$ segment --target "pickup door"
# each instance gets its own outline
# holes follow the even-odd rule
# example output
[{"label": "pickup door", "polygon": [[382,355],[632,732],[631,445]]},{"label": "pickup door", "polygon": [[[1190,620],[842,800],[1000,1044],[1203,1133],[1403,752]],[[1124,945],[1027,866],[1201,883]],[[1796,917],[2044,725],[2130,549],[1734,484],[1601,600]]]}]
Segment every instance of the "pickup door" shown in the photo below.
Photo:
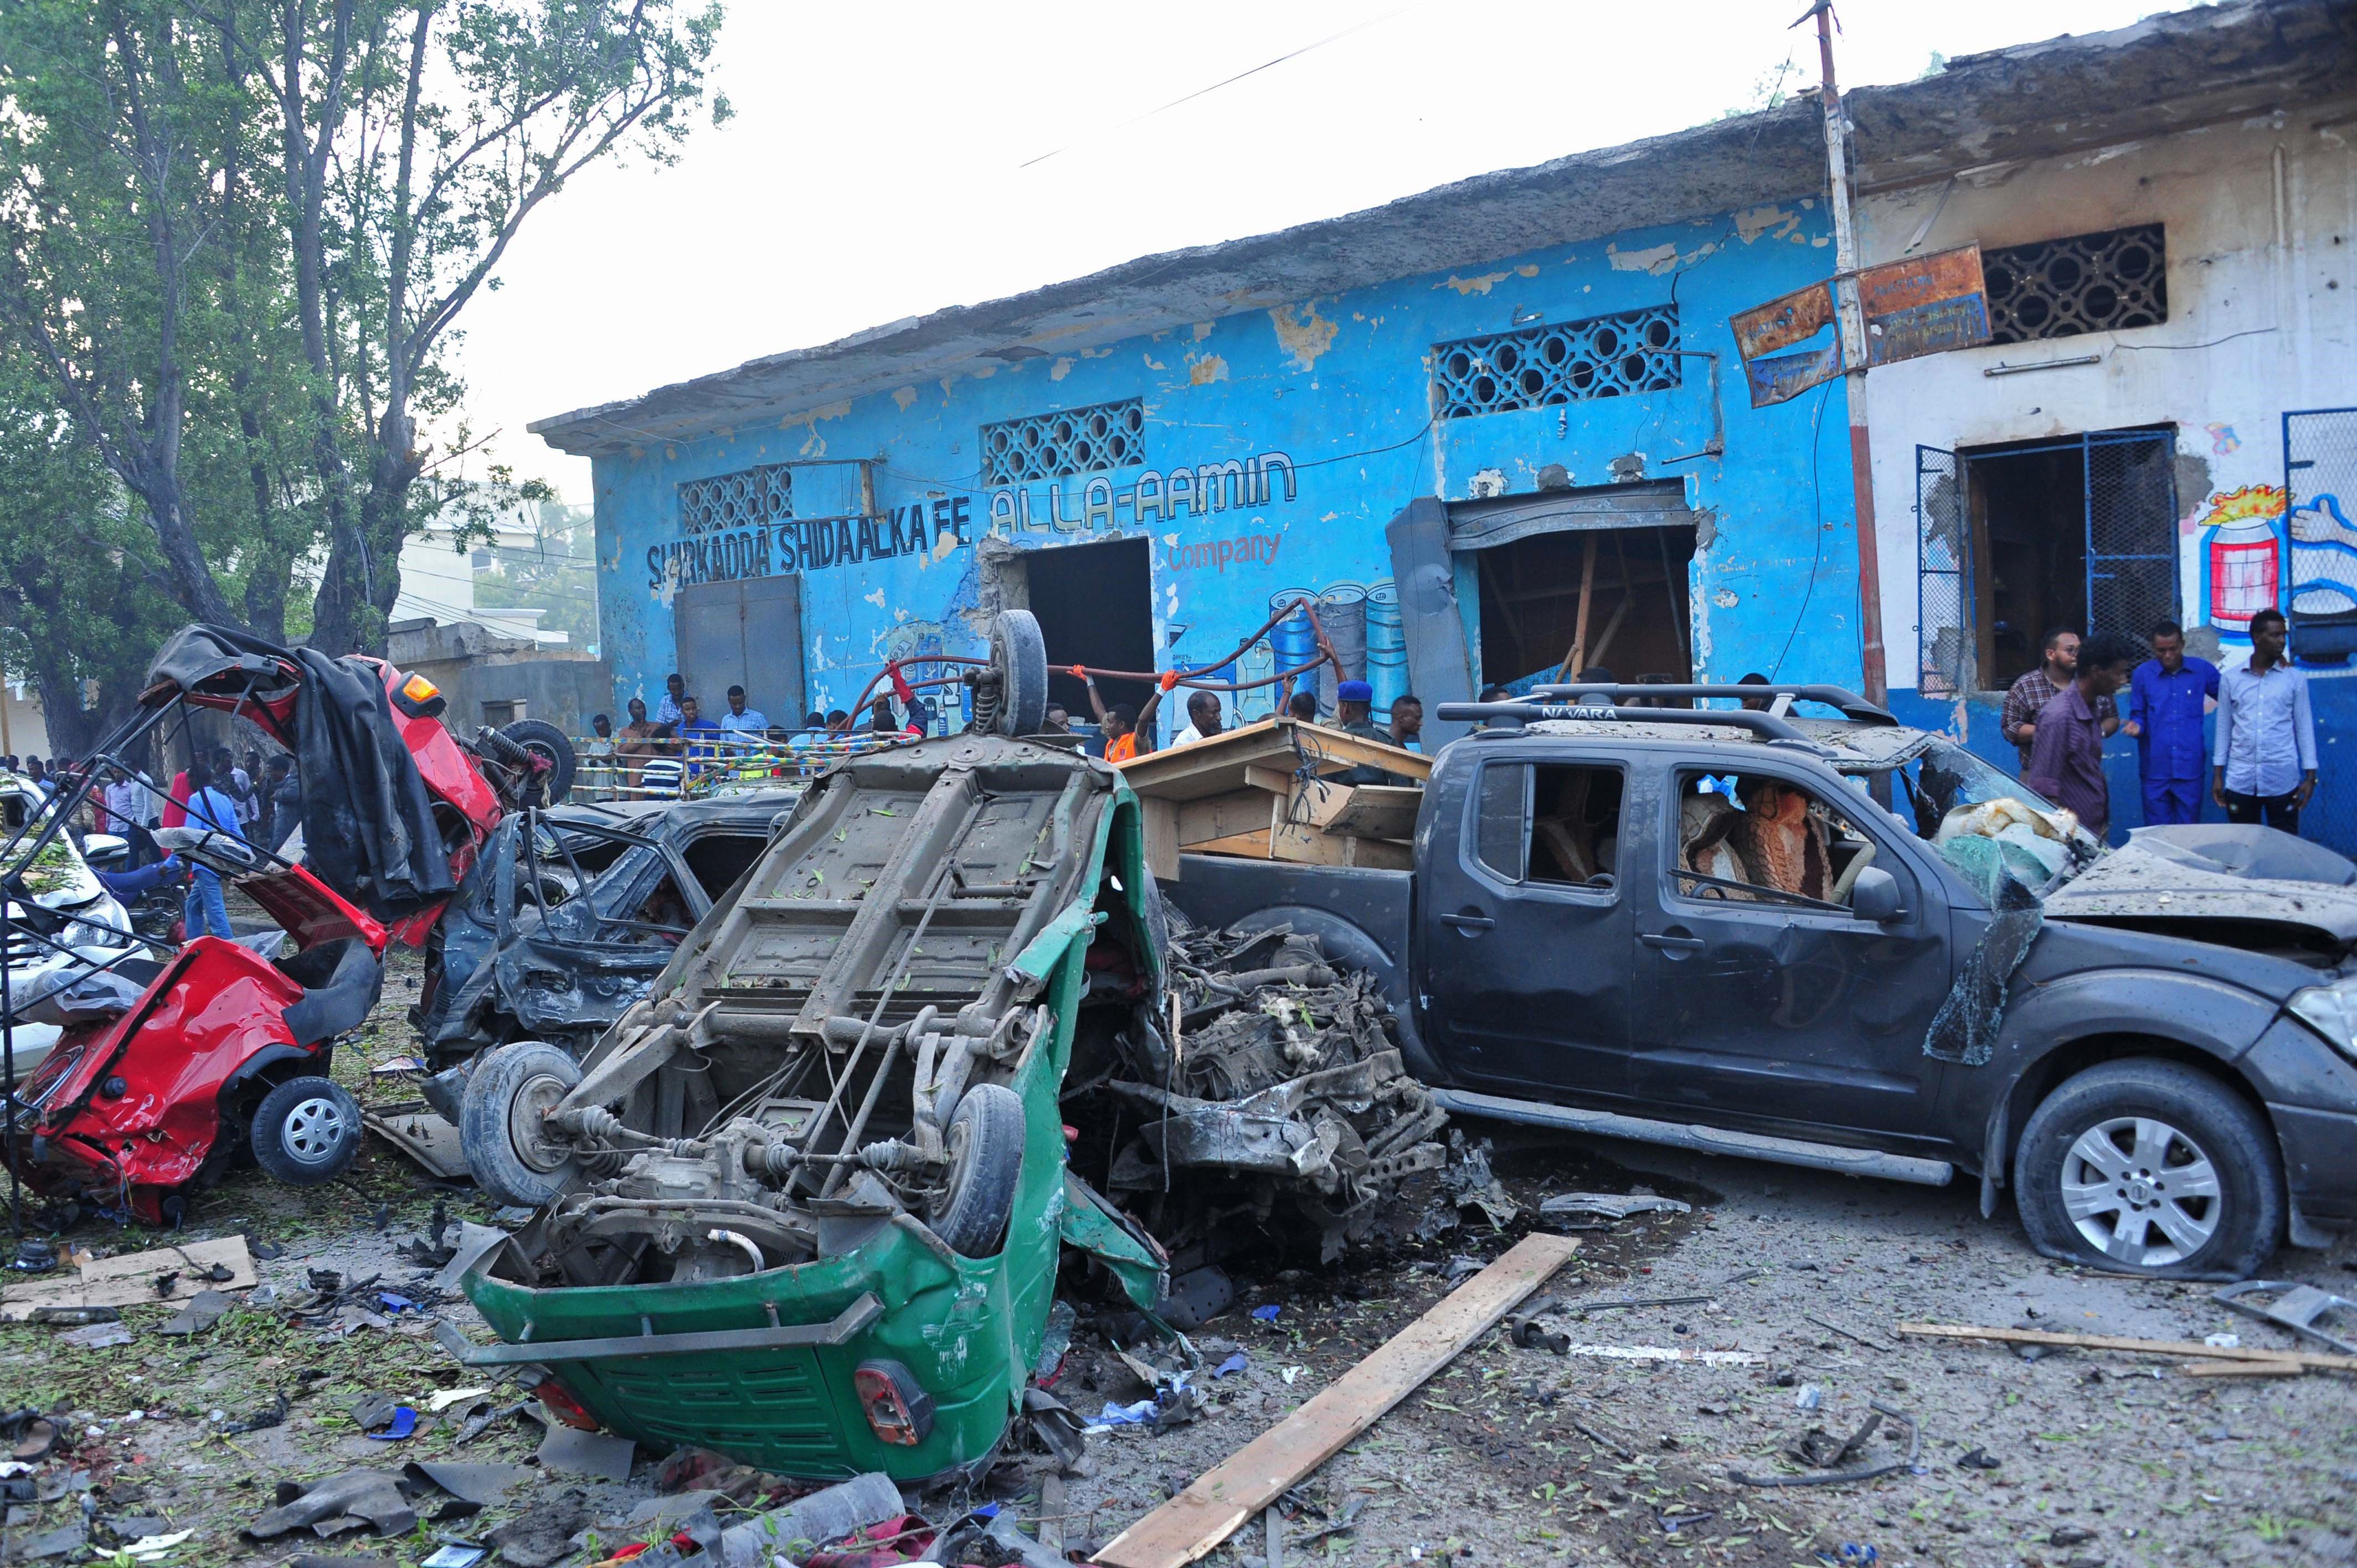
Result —
[{"label": "pickup door", "polygon": [[1532,1098],[1618,1101],[1628,1095],[1634,922],[1616,868],[1631,800],[1629,769],[1615,758],[1558,765],[1544,738],[1480,740],[1474,768],[1446,772],[1435,783],[1445,794],[1427,801],[1426,847],[1415,896],[1422,1031],[1453,1080]]},{"label": "pickup door", "polygon": [[[1950,987],[1949,917],[1936,882],[1916,863],[1911,838],[1850,783],[1792,758],[1744,757],[1742,775],[1730,777],[1724,755],[1670,767],[1656,796],[1660,852],[1651,865],[1630,868],[1637,929],[1639,987],[1632,1061],[1635,1092],[1648,1102],[1722,1124],[1784,1123],[1931,1139],[1940,1065],[1921,1050],[1928,1026]],[[1843,873],[1870,846],[1870,863],[1897,880],[1903,914],[1881,925],[1859,918],[1848,910]],[[1808,807],[1787,806],[1791,832],[1772,843],[1762,822],[1796,791]],[[1774,881],[1802,890],[1778,893],[1749,886]]]}]

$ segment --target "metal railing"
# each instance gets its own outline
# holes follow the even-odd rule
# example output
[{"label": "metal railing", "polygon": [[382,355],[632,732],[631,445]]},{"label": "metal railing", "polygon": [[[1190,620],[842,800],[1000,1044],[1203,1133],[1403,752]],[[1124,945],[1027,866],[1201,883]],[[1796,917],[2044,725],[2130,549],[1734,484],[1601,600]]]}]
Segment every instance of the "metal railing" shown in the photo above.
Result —
[{"label": "metal railing", "polygon": [[910,741],[908,733],[774,731],[765,733],[698,731],[684,736],[639,738],[573,736],[576,769],[569,798],[592,801],[697,799],[723,793],[795,787],[851,757]]}]

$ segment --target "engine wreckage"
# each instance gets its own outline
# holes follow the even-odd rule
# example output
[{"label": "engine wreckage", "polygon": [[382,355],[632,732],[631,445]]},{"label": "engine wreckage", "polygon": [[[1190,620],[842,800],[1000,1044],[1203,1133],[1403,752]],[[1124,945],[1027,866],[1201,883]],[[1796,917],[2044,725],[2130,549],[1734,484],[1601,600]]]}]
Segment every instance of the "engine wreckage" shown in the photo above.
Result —
[{"label": "engine wreckage", "polygon": [[[986,1460],[1022,1398],[1053,1294],[1060,1238],[1106,1263],[1137,1306],[1152,1313],[1167,1287],[1168,1252],[1082,1176],[1085,1169],[1191,1246],[1240,1210],[1285,1238],[1311,1224],[1329,1256],[1398,1176],[1441,1164],[1440,1111],[1401,1069],[1384,1004],[1364,977],[1339,974],[1289,931],[1172,936],[1146,863],[1138,805],[1115,769],[1056,743],[974,731],[857,757],[813,783],[748,875],[698,923],[650,989],[581,1060],[547,1042],[511,1042],[475,1059],[459,1118],[468,1163],[488,1192],[539,1213],[466,1276],[467,1292],[509,1345],[451,1348],[472,1364],[538,1362],[606,1425],[645,1440],[703,1442],[778,1472],[822,1477],[878,1467],[912,1480]],[[976,707],[1002,729],[1026,721],[1020,693]]]}]

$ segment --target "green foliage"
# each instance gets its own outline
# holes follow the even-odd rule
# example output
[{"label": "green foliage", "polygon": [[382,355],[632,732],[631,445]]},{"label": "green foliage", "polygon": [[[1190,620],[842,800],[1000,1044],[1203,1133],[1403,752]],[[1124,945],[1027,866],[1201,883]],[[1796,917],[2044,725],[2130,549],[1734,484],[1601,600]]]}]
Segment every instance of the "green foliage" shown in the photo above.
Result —
[{"label": "green foliage", "polygon": [[[706,96],[704,77],[721,16],[707,0],[7,0],[0,18],[0,328],[23,357],[0,392],[1,416],[43,438],[0,442],[0,489],[55,493],[65,463],[78,502],[0,506],[0,594],[83,607],[37,558],[73,537],[118,567],[137,605],[102,621],[60,610],[41,634],[75,670],[106,663],[105,638],[143,657],[156,590],[173,606],[164,618],[236,622],[274,640],[305,636],[333,650],[378,646],[398,588],[401,542],[437,520],[464,535],[488,510],[550,499],[544,485],[468,474],[464,388],[448,361],[456,325],[533,210],[599,158],[673,162]],[[520,565],[519,591],[558,598],[561,569]],[[12,614],[6,634],[12,665],[33,629]]]}]

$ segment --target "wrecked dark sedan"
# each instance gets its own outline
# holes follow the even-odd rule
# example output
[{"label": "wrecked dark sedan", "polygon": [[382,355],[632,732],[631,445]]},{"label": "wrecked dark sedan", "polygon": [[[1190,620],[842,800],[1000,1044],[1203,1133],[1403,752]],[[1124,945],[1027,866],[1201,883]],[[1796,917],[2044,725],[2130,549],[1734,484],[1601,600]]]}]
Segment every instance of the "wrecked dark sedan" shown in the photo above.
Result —
[{"label": "wrecked dark sedan", "polygon": [[554,1043],[579,1056],[642,994],[688,932],[760,856],[773,826],[799,800],[800,789],[764,789],[692,800],[581,803],[510,816],[493,833],[428,943],[425,984],[414,1016],[435,1069],[463,1064],[480,1050],[522,1038]]}]

